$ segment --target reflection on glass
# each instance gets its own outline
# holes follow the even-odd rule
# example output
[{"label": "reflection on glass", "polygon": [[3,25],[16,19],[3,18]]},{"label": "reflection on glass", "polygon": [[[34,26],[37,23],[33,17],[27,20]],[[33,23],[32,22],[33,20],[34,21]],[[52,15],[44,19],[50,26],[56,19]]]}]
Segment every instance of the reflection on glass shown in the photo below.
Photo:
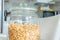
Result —
[{"label": "reflection on glass", "polygon": [[58,15],[58,11],[43,11],[43,17],[49,17],[53,16]]}]

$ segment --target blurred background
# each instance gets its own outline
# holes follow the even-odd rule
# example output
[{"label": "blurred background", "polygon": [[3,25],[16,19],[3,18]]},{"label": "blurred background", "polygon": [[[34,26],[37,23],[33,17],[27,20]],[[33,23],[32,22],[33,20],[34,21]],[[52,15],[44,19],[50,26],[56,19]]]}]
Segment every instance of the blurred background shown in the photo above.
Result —
[{"label": "blurred background", "polygon": [[[39,21],[42,21],[40,23],[42,27],[41,27],[41,30],[44,30],[44,28],[45,28],[45,31],[47,32],[46,30],[49,30],[50,32],[48,33],[47,38],[49,36],[49,38],[47,40],[49,39],[49,40],[52,40],[52,39],[49,39],[50,37],[52,38],[50,35],[52,34],[52,35],[54,35],[52,34],[54,31],[52,31],[52,30],[54,30],[54,28],[56,28],[55,26],[56,26],[57,23],[58,22],[58,19],[60,16],[57,15],[60,15],[60,0],[4,0],[2,1],[2,0],[0,0],[0,5],[2,5],[2,6],[0,6],[0,33],[7,34],[8,30],[7,30],[8,23],[12,19],[14,20],[15,18],[19,18],[20,15],[23,15],[23,16],[33,16],[34,17],[40,18]],[[45,32],[44,31],[41,32],[45,34]],[[42,37],[41,37],[43,39],[43,34],[41,35]],[[42,25],[45,25],[45,27],[43,26]],[[50,31],[50,29],[53,29]],[[44,38],[46,35],[44,35]],[[49,25],[51,25],[50,27]],[[53,32],[51,33],[51,31]],[[49,34],[49,33],[51,33],[51,34]],[[47,23],[47,22],[49,22]],[[49,29],[49,28],[51,28]],[[2,4],[1,4],[2,3]],[[13,18],[14,18],[14,19]],[[48,26],[49,26],[49,27]],[[42,28],[43,28],[43,29]]]}]

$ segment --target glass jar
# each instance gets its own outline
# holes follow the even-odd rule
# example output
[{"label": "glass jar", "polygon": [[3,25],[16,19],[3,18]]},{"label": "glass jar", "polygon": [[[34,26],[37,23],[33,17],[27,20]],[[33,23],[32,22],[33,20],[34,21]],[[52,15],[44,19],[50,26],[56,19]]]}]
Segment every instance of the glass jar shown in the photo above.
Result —
[{"label": "glass jar", "polygon": [[41,40],[39,39],[40,37],[40,32],[39,27],[40,29],[38,18],[37,18],[30,16],[19,16],[19,19],[18,17],[16,18],[11,18],[11,21],[9,23],[8,30],[9,40]]},{"label": "glass jar", "polygon": [[11,14],[11,16],[16,16],[20,15],[27,16],[31,16],[38,17],[37,12],[37,8],[34,6],[29,5],[31,4],[25,3],[20,3],[20,6],[12,7],[10,8]]}]

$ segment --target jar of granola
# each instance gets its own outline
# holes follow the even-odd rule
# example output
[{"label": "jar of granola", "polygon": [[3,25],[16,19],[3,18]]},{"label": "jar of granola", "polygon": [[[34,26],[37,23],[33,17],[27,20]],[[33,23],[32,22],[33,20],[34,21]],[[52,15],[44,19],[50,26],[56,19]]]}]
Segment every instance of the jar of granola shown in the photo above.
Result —
[{"label": "jar of granola", "polygon": [[40,29],[39,22],[38,18],[30,16],[22,16],[12,17],[11,15],[11,20],[8,26],[8,32],[9,40],[41,40],[39,39],[40,37]]}]

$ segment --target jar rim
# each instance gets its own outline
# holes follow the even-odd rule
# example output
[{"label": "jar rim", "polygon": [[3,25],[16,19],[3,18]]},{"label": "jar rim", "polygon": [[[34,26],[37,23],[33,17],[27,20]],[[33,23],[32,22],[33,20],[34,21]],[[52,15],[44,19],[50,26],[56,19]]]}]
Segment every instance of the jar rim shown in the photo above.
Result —
[{"label": "jar rim", "polygon": [[18,15],[13,15],[9,17],[11,17],[11,18],[15,17],[24,18],[30,18],[39,19],[39,18],[34,16],[30,16]]}]

